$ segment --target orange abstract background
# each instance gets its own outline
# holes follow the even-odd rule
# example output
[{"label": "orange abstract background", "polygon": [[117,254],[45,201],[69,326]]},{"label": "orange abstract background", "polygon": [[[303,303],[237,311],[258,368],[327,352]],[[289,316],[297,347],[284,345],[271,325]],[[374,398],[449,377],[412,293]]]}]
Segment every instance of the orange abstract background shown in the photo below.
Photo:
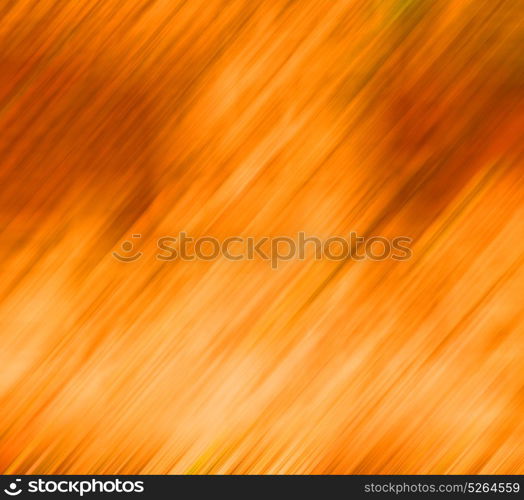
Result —
[{"label": "orange abstract background", "polygon": [[[79,0],[6,0],[0,4],[0,375],[0,472],[13,474],[330,473],[524,473],[524,57],[524,3],[520,0]],[[413,238],[410,261],[292,260],[273,269],[264,261],[159,262],[152,257],[157,237],[179,233],[214,237],[312,234],[323,237],[350,233]],[[120,263],[111,256],[131,234],[140,234],[140,260]]]}]

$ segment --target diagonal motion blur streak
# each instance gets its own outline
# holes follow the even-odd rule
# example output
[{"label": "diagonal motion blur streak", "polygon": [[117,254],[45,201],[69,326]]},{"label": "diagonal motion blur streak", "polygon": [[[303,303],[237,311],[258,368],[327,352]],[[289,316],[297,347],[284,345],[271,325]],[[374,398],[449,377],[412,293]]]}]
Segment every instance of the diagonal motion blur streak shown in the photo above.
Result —
[{"label": "diagonal motion blur streak", "polygon": [[[521,0],[226,0],[82,0],[78,1],[14,0],[0,6],[0,473],[254,473],[524,473],[524,166],[523,162],[524,4]],[[157,237],[180,232],[214,237],[313,234],[324,238],[356,231],[365,235],[413,237],[413,258],[407,262],[289,261],[274,270],[262,261],[160,262],[150,258]],[[132,233],[141,235],[138,247],[145,257],[125,265],[110,256]]]}]

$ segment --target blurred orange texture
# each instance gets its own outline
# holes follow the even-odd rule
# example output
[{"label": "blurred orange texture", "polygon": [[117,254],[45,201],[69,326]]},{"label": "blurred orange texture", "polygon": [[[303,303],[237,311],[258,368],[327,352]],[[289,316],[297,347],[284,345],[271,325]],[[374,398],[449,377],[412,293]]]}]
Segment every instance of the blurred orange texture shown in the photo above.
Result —
[{"label": "blurred orange texture", "polygon": [[[524,4],[523,0],[81,0],[6,0],[0,4],[0,471],[5,474],[232,474],[358,474],[524,473]],[[274,270],[264,261],[161,262],[151,257],[157,237],[180,232],[214,237],[313,234],[323,238],[356,231],[363,235],[410,236],[414,256],[408,261],[290,260]],[[136,247],[144,256],[132,263],[118,262],[111,254],[134,234],[142,235]]]}]

